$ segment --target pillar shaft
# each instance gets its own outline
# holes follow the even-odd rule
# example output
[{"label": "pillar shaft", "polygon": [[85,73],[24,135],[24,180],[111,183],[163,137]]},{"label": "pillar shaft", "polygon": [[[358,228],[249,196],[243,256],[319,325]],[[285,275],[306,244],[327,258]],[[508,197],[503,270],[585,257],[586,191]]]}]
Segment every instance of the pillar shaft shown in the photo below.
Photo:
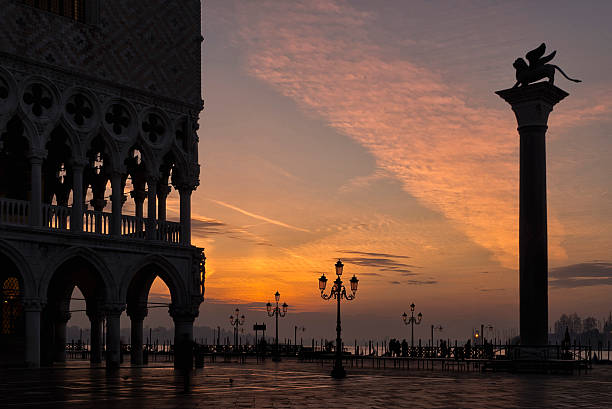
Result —
[{"label": "pillar shaft", "polygon": [[147,219],[148,217],[147,226],[147,230],[146,234],[148,239],[155,239],[157,226],[156,225],[156,200],[157,196],[156,191],[157,181],[154,179],[149,179],[147,183],[148,193],[148,206]]},{"label": "pillar shaft", "polygon": [[143,365],[143,325],[144,319],[147,314],[146,310],[142,311],[142,310],[135,313],[128,310],[128,315],[130,316],[131,324],[131,363],[135,365]]},{"label": "pillar shaft", "polygon": [[547,241],[546,161],[545,137],[547,126],[525,126],[519,127],[520,141],[520,187],[519,234],[519,274],[520,296],[520,329],[522,344],[527,345],[546,345],[548,341],[548,264]]},{"label": "pillar shaft", "polygon": [[97,314],[93,314],[89,316],[90,320],[91,327],[90,336],[91,336],[90,343],[90,359],[91,363],[96,364],[102,362],[102,317]]},{"label": "pillar shaft", "polygon": [[180,194],[180,213],[181,235],[180,239],[182,244],[187,245],[191,244],[191,195],[193,190],[190,188],[181,188],[179,192]]},{"label": "pillar shaft", "polygon": [[42,225],[42,158],[33,156],[30,158],[31,166],[31,192],[30,215],[30,224],[37,227]]},{"label": "pillar shaft", "polygon": [[112,194],[112,207],[111,230],[111,234],[115,236],[121,236],[122,211],[123,197],[123,192],[122,175],[119,173],[113,173],[111,180]]},{"label": "pillar shaft", "polygon": [[195,309],[190,307],[178,308],[172,304],[169,311],[173,318],[175,327],[175,336],[174,340],[175,350],[175,357],[174,364],[175,368],[184,369],[193,369],[193,324],[194,320],[197,315],[197,309]]},{"label": "pillar shaft", "polygon": [[546,158],[545,139],[548,117],[555,104],[567,96],[566,92],[548,83],[537,83],[531,85],[498,91],[498,95],[511,105],[517,120],[520,139],[520,183],[519,242],[520,328],[521,344],[527,346],[542,346],[548,344],[548,273],[547,228],[546,171]]},{"label": "pillar shaft", "polygon": [[72,168],[73,174],[73,193],[72,197],[73,199],[71,219],[71,230],[79,232],[83,230],[83,203],[84,199],[83,190],[83,165],[79,164],[73,164]]},{"label": "pillar shaft", "polygon": [[120,322],[121,310],[119,309],[108,310],[106,316],[106,344],[107,348],[106,355],[106,363],[107,369],[111,369],[118,368],[120,365],[121,344],[120,335]]},{"label": "pillar shaft", "polygon": [[42,307],[39,302],[31,302],[27,301],[24,302],[25,322],[25,362],[28,367],[36,368],[40,367],[41,359],[40,343],[41,333],[41,315]]}]

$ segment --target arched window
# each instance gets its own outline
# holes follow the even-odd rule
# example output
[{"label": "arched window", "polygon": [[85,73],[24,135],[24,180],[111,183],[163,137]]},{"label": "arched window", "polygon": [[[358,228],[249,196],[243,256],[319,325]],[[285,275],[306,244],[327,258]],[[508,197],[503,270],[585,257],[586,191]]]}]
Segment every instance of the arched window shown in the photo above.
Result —
[{"label": "arched window", "polygon": [[91,20],[87,14],[87,4],[86,0],[21,0],[24,4],[47,11],[82,22],[88,22]]},{"label": "arched window", "polygon": [[22,309],[20,297],[20,288],[18,279],[15,277],[8,277],[3,281],[0,294],[1,312],[1,323],[0,334],[5,335],[12,335],[17,333],[19,320],[22,313]]}]

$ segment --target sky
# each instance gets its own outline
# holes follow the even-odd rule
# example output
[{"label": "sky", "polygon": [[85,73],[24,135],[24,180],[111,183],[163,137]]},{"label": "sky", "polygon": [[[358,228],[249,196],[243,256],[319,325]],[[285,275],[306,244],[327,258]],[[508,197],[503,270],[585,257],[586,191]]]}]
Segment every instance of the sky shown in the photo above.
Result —
[{"label": "sky", "polygon": [[[612,173],[612,56],[610,52],[612,3],[605,1],[475,1],[257,0],[207,0],[203,2],[203,50],[202,93],[205,103],[198,132],[202,182],[192,198],[193,243],[206,249],[206,294],[195,325],[229,328],[228,317],[237,306],[246,314],[248,330],[256,322],[266,322],[271,330],[274,321],[266,316],[265,305],[277,290],[289,305],[287,317],[281,319],[281,336],[293,336],[295,326],[304,326],[303,337],[334,338],[335,305],[320,298],[317,279],[324,271],[331,279],[335,261],[342,258],[347,281],[354,273],[360,280],[356,299],[342,304],[343,332],[347,338],[408,337],[400,316],[413,301],[424,317],[414,336],[428,338],[431,324],[443,326],[442,337],[467,337],[482,324],[492,325],[499,337],[518,327],[518,138],[513,111],[493,92],[514,85],[513,60],[544,42],[558,53],[553,62],[584,83],[574,84],[557,75],[556,84],[571,94],[552,111],[547,138],[550,327],[562,312],[604,318],[612,308],[612,200],[609,180]],[[155,311],[149,324],[170,322],[164,311]],[[167,298],[163,283],[156,281],[151,297]]]}]

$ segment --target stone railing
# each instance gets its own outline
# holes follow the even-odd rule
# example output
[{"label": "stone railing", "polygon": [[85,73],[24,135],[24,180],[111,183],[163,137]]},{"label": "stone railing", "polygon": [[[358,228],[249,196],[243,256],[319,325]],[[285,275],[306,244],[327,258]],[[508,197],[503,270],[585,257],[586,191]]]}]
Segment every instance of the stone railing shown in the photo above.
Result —
[{"label": "stone railing", "polygon": [[161,241],[166,241],[170,243],[180,243],[180,237],[181,227],[180,223],[165,221],[157,221],[157,226],[155,238]]},{"label": "stone railing", "polygon": [[[173,244],[181,244],[181,223],[165,221],[152,221],[148,219],[134,216],[121,215],[121,237],[126,238],[161,241]],[[30,225],[30,202],[19,200],[0,198],[0,224],[17,225]],[[72,207],[42,204],[42,226],[50,229],[71,231]],[[83,214],[83,232],[101,235],[111,235],[112,213],[100,211],[86,210]]]},{"label": "stone railing", "polygon": [[107,212],[91,210],[85,210],[84,214],[83,227],[84,232],[106,235],[110,234],[111,218],[112,214]]},{"label": "stone railing", "polygon": [[0,198],[0,223],[4,224],[19,225],[29,225],[30,201],[17,200],[4,198]]},{"label": "stone railing", "polygon": [[122,215],[122,221],[121,232],[122,236],[127,236],[135,238],[139,238],[143,239],[146,238],[145,221],[143,218],[134,216]]},{"label": "stone railing", "polygon": [[70,218],[71,210],[69,207],[53,205],[43,204],[42,209],[43,214],[42,219],[43,226],[53,229],[57,229],[68,230],[70,227]]}]

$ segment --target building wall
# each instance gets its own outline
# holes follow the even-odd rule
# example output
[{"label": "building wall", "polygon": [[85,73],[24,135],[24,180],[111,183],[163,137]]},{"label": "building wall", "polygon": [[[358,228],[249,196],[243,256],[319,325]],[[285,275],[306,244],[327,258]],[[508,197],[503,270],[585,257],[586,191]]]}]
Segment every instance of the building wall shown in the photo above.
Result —
[{"label": "building wall", "polygon": [[98,2],[97,13],[93,21],[82,23],[25,5],[18,0],[0,0],[0,52],[10,54],[45,65],[49,65],[167,98],[177,100],[194,107],[200,106],[201,43],[202,39],[200,30],[201,6],[199,0],[89,0]]}]

